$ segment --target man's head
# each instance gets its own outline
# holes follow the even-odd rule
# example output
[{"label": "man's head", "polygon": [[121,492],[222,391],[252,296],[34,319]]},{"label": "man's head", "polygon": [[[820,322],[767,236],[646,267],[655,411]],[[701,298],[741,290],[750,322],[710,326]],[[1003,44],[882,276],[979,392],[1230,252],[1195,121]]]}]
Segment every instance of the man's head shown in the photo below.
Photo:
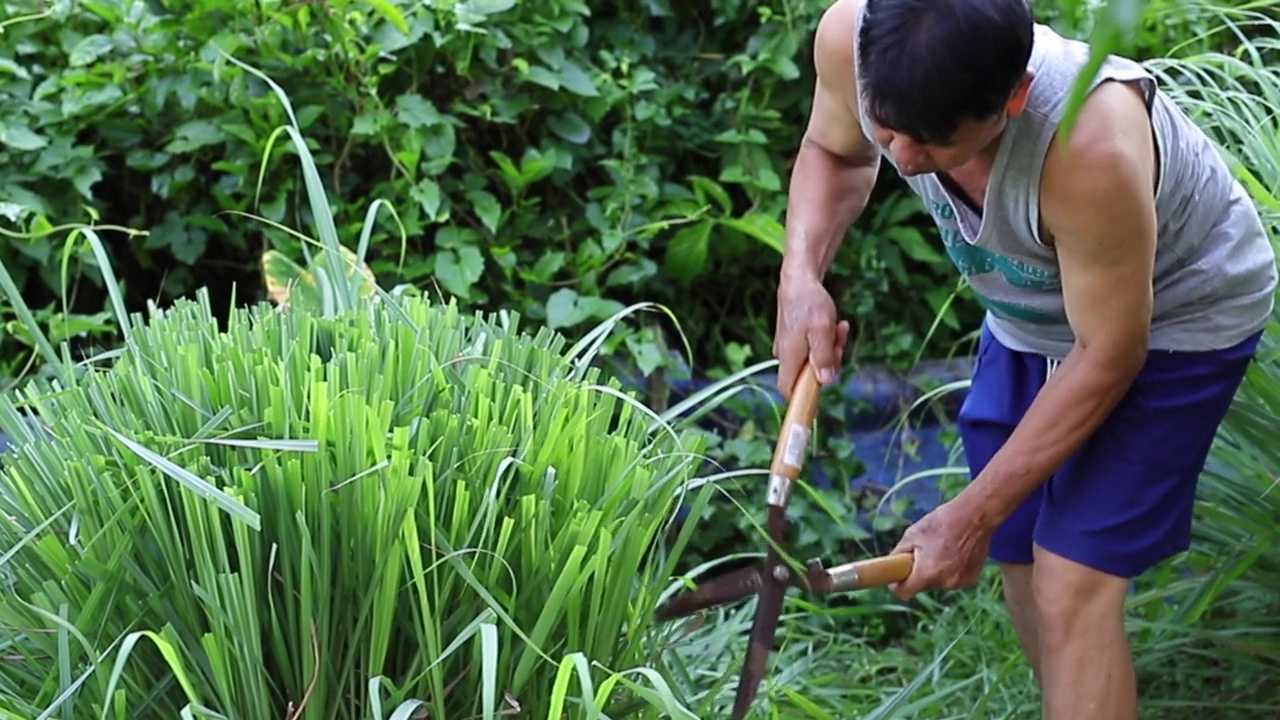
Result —
[{"label": "man's head", "polygon": [[999,137],[1008,119],[1023,110],[1031,78],[1028,67],[1032,47],[1034,18],[1026,0],[866,0],[866,12],[858,39],[858,72],[876,141],[891,151],[896,162],[907,175],[943,171],[960,166]]}]

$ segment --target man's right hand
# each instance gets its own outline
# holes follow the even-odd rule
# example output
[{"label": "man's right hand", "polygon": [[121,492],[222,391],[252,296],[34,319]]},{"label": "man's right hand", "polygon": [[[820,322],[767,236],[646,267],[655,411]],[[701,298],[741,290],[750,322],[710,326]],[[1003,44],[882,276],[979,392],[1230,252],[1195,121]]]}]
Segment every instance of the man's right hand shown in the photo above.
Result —
[{"label": "man's right hand", "polygon": [[821,384],[825,385],[833,381],[841,366],[850,328],[849,321],[837,321],[837,312],[832,298],[819,279],[785,279],[779,283],[777,298],[777,314],[773,353],[780,362],[778,374],[777,390],[788,401],[806,357],[813,367]]}]

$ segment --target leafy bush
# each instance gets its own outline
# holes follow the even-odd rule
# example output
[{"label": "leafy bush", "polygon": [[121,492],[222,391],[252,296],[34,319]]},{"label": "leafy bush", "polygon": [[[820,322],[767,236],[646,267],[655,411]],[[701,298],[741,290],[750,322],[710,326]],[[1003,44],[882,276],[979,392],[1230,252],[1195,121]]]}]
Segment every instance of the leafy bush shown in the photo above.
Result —
[{"label": "leafy bush", "polygon": [[[767,357],[786,179],[811,94],[808,42],[826,0],[775,0],[750,6],[711,0],[590,6],[581,0],[443,3],[304,3],[198,0],[180,5],[100,2],[77,8],[58,2],[42,15],[7,26],[0,43],[0,125],[9,129],[0,151],[0,214],[37,236],[13,244],[3,256],[23,291],[40,304],[62,297],[54,264],[63,247],[57,235],[39,234],[49,223],[88,219],[86,213],[151,232],[146,238],[106,236],[131,309],[180,297],[207,283],[218,313],[232,302],[231,283],[239,281],[242,302],[266,248],[298,257],[299,240],[273,227],[247,232],[229,212],[254,212],[297,228],[311,222],[300,179],[288,166],[257,167],[261,149],[285,118],[259,79],[223,71],[221,51],[261,67],[288,90],[348,233],[357,232],[364,197],[384,197],[396,207],[409,242],[402,249],[392,229],[374,229],[369,260],[378,277],[446,294],[474,308],[516,310],[524,319],[577,335],[634,301],[662,302],[675,310],[703,368],[717,365],[733,353]],[[832,277],[849,312],[859,314],[863,359],[911,361],[953,286],[945,258],[931,246],[925,214],[897,178],[887,177]],[[647,371],[665,362],[666,328],[646,323],[635,334],[612,337],[604,350],[625,350]],[[103,297],[96,272],[90,270],[71,307],[81,313],[98,311]],[[947,309],[939,342],[945,344],[976,311],[962,303]],[[925,305],[894,302],[907,293],[920,293]],[[16,0],[3,0],[0,8],[21,16]]]}]

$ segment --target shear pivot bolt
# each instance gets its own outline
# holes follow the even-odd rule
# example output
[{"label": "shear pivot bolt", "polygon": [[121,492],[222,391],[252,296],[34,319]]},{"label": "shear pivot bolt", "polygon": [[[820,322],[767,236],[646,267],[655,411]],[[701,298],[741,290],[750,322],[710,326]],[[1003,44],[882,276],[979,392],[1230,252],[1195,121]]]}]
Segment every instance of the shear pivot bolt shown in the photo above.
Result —
[{"label": "shear pivot bolt", "polygon": [[773,575],[776,580],[780,582],[785,582],[790,578],[790,574],[787,568],[783,566],[776,566],[773,570]]}]

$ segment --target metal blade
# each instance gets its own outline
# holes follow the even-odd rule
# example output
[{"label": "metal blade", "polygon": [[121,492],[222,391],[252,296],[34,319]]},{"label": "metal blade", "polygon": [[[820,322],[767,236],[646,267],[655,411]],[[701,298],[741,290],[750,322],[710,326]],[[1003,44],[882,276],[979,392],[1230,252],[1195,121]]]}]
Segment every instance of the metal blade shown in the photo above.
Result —
[{"label": "metal blade", "polygon": [[[759,685],[767,668],[769,657],[772,651],[786,590],[792,583],[790,570],[775,549],[770,548],[762,576],[757,608],[749,640],[749,647],[739,681],[732,716],[733,720],[743,720],[756,697]],[[770,535],[779,540],[786,529],[785,509],[771,505],[768,509],[768,523]]]},{"label": "metal blade", "polygon": [[762,568],[758,565],[731,572],[701,584],[696,589],[678,594],[657,610],[657,621],[662,622],[689,615],[707,608],[740,601],[756,593],[762,586]]},{"label": "metal blade", "polygon": [[759,685],[765,673],[775,637],[780,613],[785,595],[786,584],[768,578],[760,592],[756,615],[751,632],[748,651],[737,689],[732,716],[733,720],[743,720],[756,697]]}]

